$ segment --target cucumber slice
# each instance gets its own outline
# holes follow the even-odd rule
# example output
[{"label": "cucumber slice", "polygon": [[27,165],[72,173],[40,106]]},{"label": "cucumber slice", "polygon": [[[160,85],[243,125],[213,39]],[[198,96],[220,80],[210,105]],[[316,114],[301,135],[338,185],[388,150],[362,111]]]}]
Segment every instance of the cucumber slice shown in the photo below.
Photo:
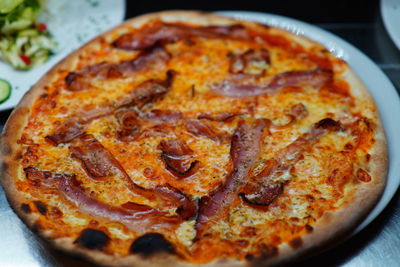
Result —
[{"label": "cucumber slice", "polygon": [[11,34],[20,30],[26,29],[28,27],[33,23],[31,20],[27,19],[19,19],[19,20],[11,22],[7,21],[6,22],[1,29],[1,33],[7,34]]},{"label": "cucumber slice", "polygon": [[4,102],[10,97],[11,93],[11,85],[8,81],[0,79],[0,103],[2,103]]},{"label": "cucumber slice", "polygon": [[32,60],[31,66],[38,66],[43,64],[48,60],[49,56],[49,51],[45,49],[40,49],[40,50],[36,52],[31,60]]},{"label": "cucumber slice", "polygon": [[36,29],[29,28],[24,30],[23,30],[18,33],[18,37],[36,37],[40,35],[40,32]]}]

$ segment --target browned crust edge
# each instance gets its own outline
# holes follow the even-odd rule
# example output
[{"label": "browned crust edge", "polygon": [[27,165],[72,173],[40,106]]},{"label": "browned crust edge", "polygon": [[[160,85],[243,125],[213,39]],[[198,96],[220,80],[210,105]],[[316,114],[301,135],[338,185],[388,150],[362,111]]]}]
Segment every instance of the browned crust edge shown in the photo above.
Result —
[{"label": "browned crust edge", "polygon": [[[103,37],[123,32],[123,28],[129,25],[137,27],[153,19],[161,18],[166,21],[182,21],[190,23],[209,24],[233,24],[236,20],[202,12],[192,11],[167,11],[144,15],[130,20],[91,41],[59,63],[50,71],[33,87],[28,91],[10,116],[6,124],[0,141],[1,149],[2,172],[0,181],[4,187],[9,204],[22,220],[32,229],[36,219],[35,215],[30,215],[23,212],[20,207],[24,201],[23,197],[15,187],[14,178],[22,176],[22,169],[17,159],[20,147],[16,142],[20,137],[31,111],[30,109],[35,100],[44,92],[44,86],[50,83],[57,77],[57,73],[63,69],[70,69],[76,63],[81,51],[96,43]],[[377,112],[372,114],[377,123],[376,136],[376,144],[372,152],[371,171],[372,182],[366,184],[350,199],[346,200],[349,204],[346,209],[324,214],[316,224],[312,233],[302,236],[303,244],[299,249],[293,249],[285,243],[279,249],[279,255],[273,258],[252,262],[241,262],[231,259],[222,259],[203,265],[207,266],[251,266],[261,264],[273,265],[280,264],[329,247],[346,237],[370,211],[379,199],[384,188],[388,164],[386,142],[382,125]],[[67,252],[80,255],[89,260],[109,266],[140,266],[144,263],[144,259],[136,255],[123,258],[117,258],[98,251],[87,250],[76,246],[71,238],[51,239],[39,230],[38,234],[57,248]],[[179,261],[176,257],[169,255],[157,255],[146,259],[146,263],[155,266],[194,266],[191,264]],[[348,70],[345,73],[356,93],[368,105],[375,105],[367,90],[352,71]]]}]

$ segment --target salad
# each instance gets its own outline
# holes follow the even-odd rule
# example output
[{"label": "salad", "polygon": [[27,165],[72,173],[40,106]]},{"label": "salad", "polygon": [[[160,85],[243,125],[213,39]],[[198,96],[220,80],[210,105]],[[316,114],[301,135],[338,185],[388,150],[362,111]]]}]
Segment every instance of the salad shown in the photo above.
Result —
[{"label": "salad", "polygon": [[34,67],[42,64],[47,61],[52,52],[56,47],[56,43],[52,38],[44,23],[38,23],[36,20],[37,15],[44,8],[45,0],[0,0],[0,59],[8,63],[17,70],[28,70]]}]

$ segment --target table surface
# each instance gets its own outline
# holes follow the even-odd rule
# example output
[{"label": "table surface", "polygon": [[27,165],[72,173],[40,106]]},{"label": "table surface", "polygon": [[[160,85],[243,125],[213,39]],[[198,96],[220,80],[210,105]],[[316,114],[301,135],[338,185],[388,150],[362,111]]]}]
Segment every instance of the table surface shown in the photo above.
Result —
[{"label": "table surface", "polygon": [[[297,266],[312,266],[316,265],[337,266],[400,266],[400,191],[398,191],[383,212],[368,226],[355,236],[334,248],[295,265]],[[386,32],[379,10],[379,3],[375,1],[366,1],[363,16],[359,17],[350,16],[348,11],[343,13],[343,16],[318,17],[297,16],[296,18],[305,20],[339,36],[353,44],[367,55],[386,73],[400,93],[400,53]],[[0,187],[0,257],[1,261],[0,266],[92,266],[87,263],[49,248],[47,244],[35,237],[17,217],[10,208],[5,198],[4,193]],[[134,2],[127,1],[127,18],[138,14],[155,10],[150,7],[146,9],[134,8]],[[11,111],[0,112],[0,129],[2,129]],[[273,9],[268,12],[291,16],[293,13]],[[231,5],[217,6],[213,9],[233,9]],[[255,11],[264,11],[256,8],[249,8]],[[355,1],[362,5],[365,2]],[[180,8],[194,8],[184,6]],[[346,1],[338,1],[342,4]],[[284,4],[288,0],[283,0]]]}]

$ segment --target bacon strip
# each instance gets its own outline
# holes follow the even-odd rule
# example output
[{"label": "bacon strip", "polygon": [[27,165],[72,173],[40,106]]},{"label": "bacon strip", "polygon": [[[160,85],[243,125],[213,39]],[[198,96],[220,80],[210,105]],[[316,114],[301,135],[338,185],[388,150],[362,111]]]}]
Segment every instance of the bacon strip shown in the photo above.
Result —
[{"label": "bacon strip", "polygon": [[198,116],[198,119],[204,119],[214,121],[226,121],[238,115],[239,114],[236,114],[228,112],[223,112],[212,114],[208,112],[204,113],[203,113]]},{"label": "bacon strip", "polygon": [[286,168],[299,160],[301,153],[310,149],[313,144],[324,134],[330,131],[339,131],[342,127],[340,123],[334,120],[329,118],[325,118],[314,124],[311,128],[310,132],[304,134],[298,138],[292,143],[288,146],[278,155],[278,159],[280,159],[280,171],[285,170],[281,168]]},{"label": "bacon strip", "polygon": [[[269,182],[263,181],[263,183],[261,189],[254,193],[241,193],[239,195],[244,201],[248,205],[257,209],[262,209],[272,203],[274,199],[278,197],[283,191],[283,183],[275,183],[271,181]],[[251,187],[247,186],[246,190],[244,191],[251,192]],[[265,177],[263,180],[267,180]]]},{"label": "bacon strip", "polygon": [[125,110],[127,111],[117,113],[116,115],[118,120],[120,124],[121,129],[117,132],[117,139],[124,142],[129,142],[133,141],[140,135],[140,131],[141,129],[139,120],[138,115],[134,110]]},{"label": "bacon strip", "polygon": [[196,136],[203,136],[208,138],[214,141],[215,142],[222,142],[226,140],[228,138],[229,134],[225,132],[221,132],[216,130],[210,125],[205,122],[199,120],[191,119],[186,119],[186,127],[188,131],[192,134]]},{"label": "bacon strip", "polygon": [[186,178],[192,175],[196,172],[199,161],[192,159],[195,157],[194,153],[186,143],[184,140],[179,139],[177,140],[162,140],[159,145],[159,149],[162,151],[161,156],[166,168],[176,177],[181,179]]},{"label": "bacon strip", "polygon": [[132,91],[116,100],[113,106],[109,105],[97,107],[91,109],[87,111],[83,110],[69,118],[63,123],[55,129],[54,133],[45,137],[45,139],[54,145],[58,145],[62,143],[66,143],[83,134],[86,130],[88,125],[92,120],[112,114],[116,110],[123,107],[132,106],[136,106],[140,107],[149,102],[157,100],[166,94],[170,89],[174,74],[174,71],[168,71],[167,76],[165,80],[152,79],[144,82],[135,87]]},{"label": "bacon strip", "polygon": [[144,119],[147,121],[154,123],[170,123],[175,122],[183,118],[183,117],[182,113],[178,111],[166,110],[161,110],[155,109],[153,110],[152,110],[148,113],[144,115]]},{"label": "bacon strip", "polygon": [[168,216],[167,212],[152,208],[148,206],[134,203],[127,209],[111,206],[102,202],[92,198],[86,194],[84,190],[77,181],[74,175],[59,174],[55,174],[51,172],[39,170],[32,167],[29,167],[24,169],[27,179],[43,185],[48,188],[58,190],[66,200],[78,207],[81,212],[97,218],[121,223],[133,231],[138,232],[145,232],[151,229],[155,229],[169,227],[176,227],[182,220],[176,216]]},{"label": "bacon strip", "polygon": [[57,127],[56,131],[52,134],[49,135],[45,137],[46,141],[47,141],[53,145],[57,146],[59,144],[68,142],[72,140],[78,136],[84,133],[86,127],[85,124],[80,122],[79,118],[75,117],[77,118],[66,120],[61,126]]},{"label": "bacon strip", "polygon": [[290,114],[294,116],[298,120],[303,118],[307,116],[308,114],[308,112],[306,108],[303,103],[300,103],[296,104],[291,107]]},{"label": "bacon strip", "polygon": [[282,174],[290,170],[301,158],[302,153],[308,150],[325,134],[330,131],[339,131],[342,127],[340,123],[329,118],[326,118],[314,124],[309,132],[305,133],[279,153],[275,159],[268,161],[265,169],[258,175],[249,179],[247,184],[241,189],[240,195],[245,203],[255,208],[264,209],[264,207],[269,205],[277,196],[283,192],[283,182],[273,181],[271,177],[278,177]]},{"label": "bacon strip", "polygon": [[86,67],[74,72],[70,72],[65,79],[67,85],[67,89],[71,91],[79,91],[91,88],[91,81],[96,80],[112,79],[125,77],[150,68],[154,71],[163,69],[171,56],[163,47],[154,47],[140,53],[137,57],[132,60],[124,61],[120,63],[108,63],[104,62]]},{"label": "bacon strip", "polygon": [[181,192],[169,185],[163,186],[158,186],[153,190],[144,188],[134,183],[118,161],[93,135],[85,134],[74,140],[70,146],[71,156],[81,161],[84,168],[90,176],[95,179],[99,179],[111,176],[117,175],[121,176],[125,184],[134,194],[142,196],[149,200],[162,202],[164,206],[173,207],[177,207],[177,213],[185,217],[185,219],[193,216],[196,211],[196,204]]},{"label": "bacon strip", "polygon": [[[129,109],[120,112],[116,114],[121,128],[117,133],[117,139],[123,142],[131,142],[141,137],[146,134],[153,133],[162,131],[163,132],[167,130],[166,126],[161,128],[157,126],[160,126],[164,123],[170,123],[178,121],[183,117],[181,112],[168,110],[159,110],[155,109],[147,113],[136,112],[135,110]],[[145,127],[150,125],[150,127],[145,128]]]},{"label": "bacon strip", "polygon": [[228,55],[231,61],[229,70],[231,74],[234,74],[260,76],[264,74],[270,63],[270,56],[268,51],[264,49],[258,50],[250,49],[239,55],[233,54]]},{"label": "bacon strip", "polygon": [[165,80],[156,79],[152,79],[145,81],[137,86],[132,91],[127,94],[116,100],[115,109],[116,109],[128,106],[138,106],[140,107],[145,104],[153,101],[160,98],[166,94],[170,89],[175,73],[175,72],[171,70],[167,72]]},{"label": "bacon strip", "polygon": [[[152,110],[147,113],[142,113],[131,110],[127,110],[117,115],[119,122],[120,120],[121,129],[117,135],[118,139],[124,142],[128,142],[133,141],[145,134],[150,134],[155,132],[160,134],[160,129],[162,133],[169,133],[168,126],[162,123],[172,123],[184,119],[182,113],[180,112],[168,110]],[[218,131],[206,122],[194,119],[185,119],[187,131],[196,136],[204,136],[216,142],[224,142],[230,135],[227,133],[222,131]],[[223,114],[224,117],[228,116],[230,117],[235,116],[230,114]],[[149,126],[151,127],[143,128]]]},{"label": "bacon strip", "polygon": [[163,44],[176,42],[180,40],[196,37],[213,39],[218,38],[243,39],[249,39],[250,35],[244,26],[240,25],[218,26],[197,27],[176,23],[164,23],[160,21],[156,21],[151,26],[147,26],[133,33],[128,33],[123,35],[114,41],[113,45],[118,48],[128,50],[132,50],[145,49],[151,47],[156,44],[159,43]]},{"label": "bacon strip", "polygon": [[118,173],[126,174],[122,167],[119,163],[114,157],[94,136],[89,134],[85,134],[74,140],[69,148],[71,152],[72,157],[80,160],[85,170],[90,177],[94,179],[105,178],[105,177],[114,175]]},{"label": "bacon strip", "polygon": [[252,123],[240,121],[238,126],[234,133],[231,143],[231,155],[233,163],[233,171],[226,179],[225,183],[221,185],[218,189],[211,192],[209,196],[201,197],[200,210],[196,223],[196,239],[200,238],[206,230],[207,226],[225,218],[227,215],[229,210],[236,198],[238,191],[243,184],[247,177],[251,168],[256,161],[261,150],[261,140],[264,129],[269,125],[268,121],[259,119]]},{"label": "bacon strip", "polygon": [[176,206],[178,207],[176,211],[182,219],[187,220],[191,218],[196,214],[197,210],[197,202],[190,200],[187,196],[177,189],[167,183],[165,186],[157,186],[154,190],[159,197],[164,200],[164,206]]},{"label": "bacon strip", "polygon": [[286,114],[287,117],[289,117],[289,121],[283,125],[278,125],[272,124],[272,128],[278,130],[284,129],[292,125],[297,121],[298,121],[307,116],[308,112],[306,108],[302,103],[299,103],[292,106],[289,114]]},{"label": "bacon strip", "polygon": [[275,182],[271,179],[272,173],[277,173],[280,168],[279,161],[275,160],[271,160],[266,162],[266,166],[260,174],[255,177],[250,178],[248,182],[241,188],[239,195],[243,200],[247,204],[252,207],[258,209],[262,209],[272,203],[274,199],[278,197],[283,191],[283,183],[279,182]]},{"label": "bacon strip", "polygon": [[286,72],[275,75],[269,83],[260,85],[256,84],[241,82],[232,82],[227,80],[217,84],[212,85],[211,88],[215,93],[232,97],[247,97],[274,93],[288,86],[298,86],[309,85],[317,89],[332,80],[332,72],[318,69],[311,71],[294,71]]}]

